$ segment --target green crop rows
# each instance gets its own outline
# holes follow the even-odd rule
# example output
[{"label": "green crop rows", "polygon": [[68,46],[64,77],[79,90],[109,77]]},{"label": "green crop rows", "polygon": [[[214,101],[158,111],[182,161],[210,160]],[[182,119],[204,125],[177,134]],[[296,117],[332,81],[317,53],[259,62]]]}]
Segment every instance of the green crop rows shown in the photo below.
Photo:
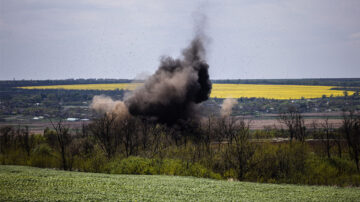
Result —
[{"label": "green crop rows", "polygon": [[267,184],[243,182],[232,182],[188,177],[166,176],[126,175],[119,175],[88,173],[61,171],[28,167],[16,166],[6,166],[0,165],[0,201],[17,201],[21,200],[40,201],[69,201],[92,200],[90,201],[115,200],[138,201],[229,201],[339,201],[358,201],[360,198],[360,188],[345,188],[318,186],[307,186],[287,185]]}]

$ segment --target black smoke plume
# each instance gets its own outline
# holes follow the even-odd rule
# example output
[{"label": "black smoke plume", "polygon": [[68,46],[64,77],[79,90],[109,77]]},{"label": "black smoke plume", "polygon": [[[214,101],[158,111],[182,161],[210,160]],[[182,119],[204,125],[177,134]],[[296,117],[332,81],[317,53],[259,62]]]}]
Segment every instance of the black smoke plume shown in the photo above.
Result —
[{"label": "black smoke plume", "polygon": [[203,38],[200,36],[196,36],[192,41],[189,47],[182,51],[182,59],[174,59],[170,57],[164,57],[161,59],[161,63],[157,71],[145,81],[144,85],[134,91],[125,101],[125,103],[128,108],[129,113],[134,116],[143,116],[151,118],[156,121],[170,125],[174,124],[180,121],[186,120],[190,118],[195,118],[196,114],[196,104],[204,101],[208,99],[210,94],[212,85],[209,79],[208,69],[209,67],[205,60],[205,50]]},{"label": "black smoke plume", "polygon": [[151,120],[169,125],[180,123],[187,120],[197,118],[197,112],[198,104],[208,99],[211,92],[212,85],[209,79],[208,69],[209,67],[205,60],[206,53],[205,46],[208,39],[204,33],[204,28],[206,20],[206,16],[202,15],[196,15],[199,17],[195,19],[195,29],[196,35],[187,48],[182,51],[182,55],[179,59],[174,59],[170,57],[162,57],[158,70],[143,83],[145,84],[135,90],[122,101],[114,101],[110,98],[106,98],[101,96],[95,96],[91,105],[93,109],[99,112],[111,112],[118,115],[116,116],[128,115],[145,117]]}]

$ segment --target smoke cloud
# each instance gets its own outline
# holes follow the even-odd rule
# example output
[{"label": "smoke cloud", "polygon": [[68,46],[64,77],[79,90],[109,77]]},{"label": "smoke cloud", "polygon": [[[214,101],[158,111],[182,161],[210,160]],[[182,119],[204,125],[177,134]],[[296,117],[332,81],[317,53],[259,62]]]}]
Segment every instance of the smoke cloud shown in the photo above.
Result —
[{"label": "smoke cloud", "polygon": [[168,56],[161,57],[160,65],[157,71],[145,81],[143,85],[126,96],[124,102],[118,101],[114,101],[110,98],[102,96],[95,96],[91,105],[91,108],[98,112],[112,112],[118,110],[121,112],[127,112],[134,116],[140,116],[147,117],[158,122],[170,125],[192,118],[196,118],[196,111],[198,104],[208,99],[211,92],[212,85],[209,79],[208,69],[209,67],[205,60],[206,52],[205,46],[208,41],[208,39],[204,33],[206,18],[203,14],[196,22],[195,30],[196,34],[189,46],[182,51],[182,57],[175,59]]},{"label": "smoke cloud", "polygon": [[220,112],[221,116],[225,117],[226,116],[230,116],[232,112],[233,107],[237,104],[238,104],[238,101],[235,99],[231,98],[227,98],[223,101]]},{"label": "smoke cloud", "polygon": [[116,101],[112,100],[112,98],[102,95],[99,96],[94,96],[91,104],[90,107],[92,109],[96,112],[100,114],[104,114],[106,113],[110,114],[110,113],[115,115],[119,117],[124,117],[128,115],[129,115],[128,109],[123,101]]},{"label": "smoke cloud", "polygon": [[170,57],[162,57],[159,69],[147,80],[145,82],[143,86],[135,90],[125,101],[130,113],[135,116],[139,115],[144,116],[148,116],[154,118],[158,121],[163,123],[172,124],[176,122],[180,119],[186,120],[196,114],[195,109],[197,104],[208,99],[211,91],[211,83],[209,79],[208,69],[209,67],[204,59],[205,51],[201,38],[197,37],[191,42],[191,46],[184,50],[182,59],[174,59]]}]

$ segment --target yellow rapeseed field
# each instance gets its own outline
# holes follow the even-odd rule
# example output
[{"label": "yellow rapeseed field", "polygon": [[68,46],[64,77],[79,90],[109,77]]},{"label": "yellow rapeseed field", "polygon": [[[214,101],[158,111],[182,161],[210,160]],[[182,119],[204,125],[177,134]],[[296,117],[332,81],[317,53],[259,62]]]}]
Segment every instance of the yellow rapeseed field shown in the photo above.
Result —
[{"label": "yellow rapeseed field", "polygon": [[[343,95],[343,91],[339,90],[330,90],[335,86],[315,86],[293,85],[269,85],[247,84],[213,84],[212,89],[211,97],[224,98],[228,98],[255,97],[259,98],[280,99],[301,99],[302,97],[307,98],[317,98],[323,95],[330,96],[339,96]],[[65,85],[37,86],[20,87],[26,89],[58,89],[81,90],[109,90],[122,89],[133,90],[137,87],[141,85],[141,83],[120,83],[116,84],[87,84]],[[351,95],[355,92],[349,92],[349,95]]]},{"label": "yellow rapeseed field", "polygon": [[112,84],[85,84],[65,85],[59,85],[39,86],[31,86],[21,87],[19,88],[28,89],[58,89],[77,90],[115,90],[117,89],[122,90],[120,89],[127,90],[133,90],[137,87],[141,85],[141,83],[116,83]]},{"label": "yellow rapeseed field", "polygon": [[[214,84],[212,92],[210,97],[225,98],[232,98],[249,97],[281,99],[301,99],[302,97],[307,98],[317,98],[323,95],[330,96],[339,96],[343,95],[343,91],[339,90],[330,90],[335,86],[315,86],[293,85],[268,85],[246,84]],[[349,92],[349,95],[351,95],[355,92]]]}]

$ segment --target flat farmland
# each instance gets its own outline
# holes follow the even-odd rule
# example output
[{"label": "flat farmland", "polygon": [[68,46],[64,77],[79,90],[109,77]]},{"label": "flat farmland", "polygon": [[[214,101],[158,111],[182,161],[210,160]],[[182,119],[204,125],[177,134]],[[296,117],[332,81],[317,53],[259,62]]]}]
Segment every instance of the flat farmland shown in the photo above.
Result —
[{"label": "flat farmland", "polygon": [[[239,98],[243,97],[252,98],[250,97],[273,99],[292,99],[311,98],[318,98],[324,95],[329,96],[343,96],[343,91],[339,90],[332,90],[333,86],[317,86],[295,85],[271,85],[249,84],[213,84],[213,88],[212,90],[211,97],[224,98]],[[349,92],[349,95],[351,95],[355,92]]]},{"label": "flat farmland", "polygon": [[[319,98],[324,95],[329,96],[343,96],[343,90],[331,90],[336,86],[318,86],[296,85],[271,85],[249,84],[212,84],[212,91],[210,97],[215,98],[239,98],[243,97],[252,98],[250,97],[273,99],[290,99],[313,98]],[[87,84],[65,85],[34,86],[19,87],[25,89],[56,89],[79,90],[117,90],[115,89],[124,90],[133,90],[142,85],[142,83],[117,83],[113,84]],[[351,95],[355,92],[349,90],[348,94]]]}]

